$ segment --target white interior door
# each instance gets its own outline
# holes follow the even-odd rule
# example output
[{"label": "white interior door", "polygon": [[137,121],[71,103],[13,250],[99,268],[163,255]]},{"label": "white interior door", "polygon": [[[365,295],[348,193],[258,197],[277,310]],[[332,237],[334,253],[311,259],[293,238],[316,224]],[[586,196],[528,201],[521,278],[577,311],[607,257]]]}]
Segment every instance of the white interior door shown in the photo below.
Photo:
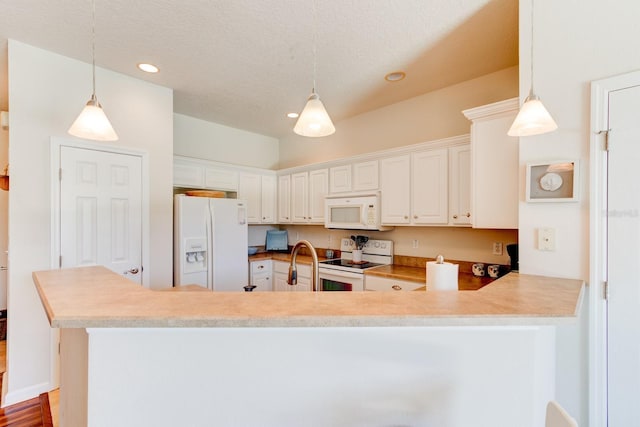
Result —
[{"label": "white interior door", "polygon": [[60,241],[61,267],[69,267],[91,265],[102,265],[142,285],[142,160],[140,156],[101,151],[83,148],[60,146]]},{"label": "white interior door", "polygon": [[608,170],[607,269],[609,291],[607,328],[608,344],[608,423],[609,427],[640,426],[640,408],[638,401],[640,394],[640,174],[637,169],[640,163],[640,85],[609,93],[609,135]]}]

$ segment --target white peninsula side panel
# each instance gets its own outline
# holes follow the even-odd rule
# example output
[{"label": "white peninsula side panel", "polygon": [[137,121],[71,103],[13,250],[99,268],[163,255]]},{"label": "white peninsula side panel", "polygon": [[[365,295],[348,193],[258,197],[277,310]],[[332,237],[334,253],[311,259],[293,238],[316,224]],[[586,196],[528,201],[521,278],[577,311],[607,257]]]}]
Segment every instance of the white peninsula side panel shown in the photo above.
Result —
[{"label": "white peninsula side panel", "polygon": [[[470,327],[274,328],[88,328],[88,383],[84,386],[77,380],[65,384],[79,389],[77,394],[68,389],[66,396],[73,396],[75,411],[82,411],[79,396],[86,396],[87,426],[264,426],[386,426],[390,425],[458,427],[479,426],[540,426],[544,424],[544,408],[554,391],[555,330],[554,326]],[[75,372],[62,372],[64,384]],[[71,334],[67,338],[78,339],[77,335]]]}]

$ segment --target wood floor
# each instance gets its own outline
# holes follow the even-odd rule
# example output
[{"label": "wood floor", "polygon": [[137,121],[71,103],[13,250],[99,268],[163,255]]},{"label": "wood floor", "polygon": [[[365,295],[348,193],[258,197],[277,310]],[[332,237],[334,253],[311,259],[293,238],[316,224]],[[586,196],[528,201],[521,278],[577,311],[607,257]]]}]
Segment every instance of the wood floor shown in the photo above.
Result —
[{"label": "wood floor", "polygon": [[[50,393],[43,393],[38,397],[13,405],[0,409],[0,427],[57,427],[58,391]],[[2,374],[6,368],[6,341],[0,341],[0,391],[2,388]],[[54,418],[52,414],[56,415]]]}]

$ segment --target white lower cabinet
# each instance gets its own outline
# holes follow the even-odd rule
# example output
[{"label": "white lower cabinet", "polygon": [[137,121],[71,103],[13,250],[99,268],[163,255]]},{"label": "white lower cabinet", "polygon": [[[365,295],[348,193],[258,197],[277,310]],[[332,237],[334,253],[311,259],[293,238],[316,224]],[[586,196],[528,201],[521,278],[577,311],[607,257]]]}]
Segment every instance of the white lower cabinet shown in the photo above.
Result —
[{"label": "white lower cabinet", "polygon": [[425,286],[425,283],[416,282],[369,275],[365,275],[365,291],[413,291]]},{"label": "white lower cabinet", "polygon": [[311,291],[311,266],[304,264],[297,264],[297,284],[292,286],[288,284],[288,275],[290,263],[281,261],[273,261],[274,279],[274,290],[277,291],[294,292],[299,291],[303,292],[307,291]]},{"label": "white lower cabinet", "polygon": [[273,277],[272,260],[260,260],[258,261],[251,261],[249,270],[250,272],[250,284],[256,286],[255,291],[273,291]]}]

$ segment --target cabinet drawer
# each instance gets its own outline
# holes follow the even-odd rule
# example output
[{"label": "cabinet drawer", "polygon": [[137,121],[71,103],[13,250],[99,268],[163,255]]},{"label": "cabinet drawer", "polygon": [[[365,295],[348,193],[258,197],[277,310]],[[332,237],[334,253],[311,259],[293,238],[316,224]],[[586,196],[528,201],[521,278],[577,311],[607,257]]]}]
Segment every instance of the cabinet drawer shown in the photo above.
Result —
[{"label": "cabinet drawer", "polygon": [[251,272],[255,274],[260,273],[269,272],[269,274],[272,270],[272,261],[270,260],[264,260],[262,261],[252,261],[251,264]]},{"label": "cabinet drawer", "polygon": [[426,285],[424,283],[395,279],[379,277],[377,276],[369,276],[365,275],[365,290],[370,291],[413,291]]}]

